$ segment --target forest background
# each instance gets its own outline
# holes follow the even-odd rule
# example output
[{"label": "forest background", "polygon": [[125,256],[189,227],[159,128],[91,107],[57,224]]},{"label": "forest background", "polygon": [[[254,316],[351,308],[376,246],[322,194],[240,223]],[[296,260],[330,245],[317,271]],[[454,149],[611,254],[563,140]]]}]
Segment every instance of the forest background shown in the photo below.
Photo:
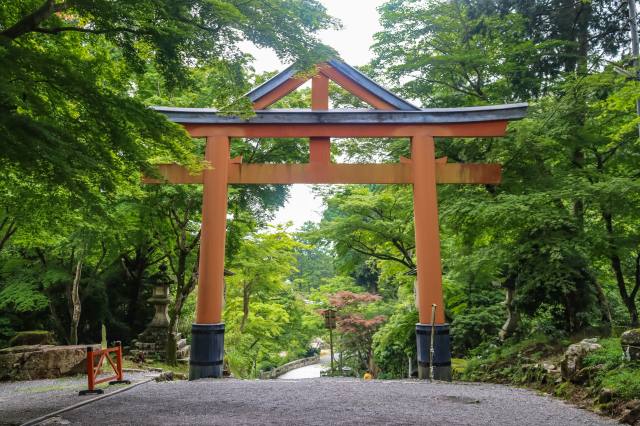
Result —
[{"label": "forest background", "polygon": [[[168,265],[172,281],[171,328],[188,336],[194,314],[202,191],[198,186],[142,186],[140,180],[157,162],[178,161],[195,170],[202,168],[202,141],[191,140],[184,131],[146,107],[153,105],[212,107],[250,115],[244,92],[272,75],[254,72],[251,58],[237,47],[244,39],[274,50],[282,60],[308,67],[336,54],[313,34],[340,25],[314,0],[220,1],[84,1],[31,0],[2,2],[0,11],[0,345],[7,345],[19,331],[50,330],[62,344],[99,342],[103,324],[110,339],[130,343],[150,320],[151,278],[162,264]],[[453,162],[497,162],[503,165],[503,183],[498,186],[440,186],[439,194],[446,314],[452,330],[454,356],[475,358],[504,345],[542,335],[551,340],[591,333],[616,334],[620,328],[639,325],[637,302],[640,289],[640,149],[635,101],[640,95],[629,34],[627,1],[529,0],[389,0],[379,8],[382,30],[375,35],[374,60],[361,70],[422,107],[451,107],[530,102],[529,118],[511,125],[507,138],[437,139],[437,156]],[[406,377],[408,360],[415,359],[414,240],[411,188],[403,186],[341,186],[316,188],[326,207],[321,222],[295,230],[268,225],[288,197],[288,186],[230,186],[226,268],[236,274],[226,280],[226,358],[235,375],[245,377],[310,353],[313,338],[326,336],[318,310],[334,305],[340,312],[339,348],[354,370],[375,369],[380,377]],[[334,143],[333,158],[351,162],[397,162],[400,156],[409,156],[409,140],[347,139]],[[304,162],[309,158],[306,140],[233,140],[232,156],[242,155],[245,162]],[[334,107],[363,107],[359,101],[335,86],[331,90]],[[311,93],[304,88],[278,102],[281,107],[306,107]]]}]

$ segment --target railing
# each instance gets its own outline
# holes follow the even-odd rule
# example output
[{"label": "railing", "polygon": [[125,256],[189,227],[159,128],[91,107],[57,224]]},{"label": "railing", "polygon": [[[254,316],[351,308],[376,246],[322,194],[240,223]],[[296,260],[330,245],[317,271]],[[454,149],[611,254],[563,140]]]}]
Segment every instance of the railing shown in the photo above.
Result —
[{"label": "railing", "polygon": [[314,355],[316,356],[295,360],[271,370],[260,373],[260,379],[274,379],[292,370],[306,366],[319,363],[320,358],[319,355]]},{"label": "railing", "polygon": [[[123,383],[130,384],[130,381],[123,379],[122,354],[122,349],[121,342],[115,342],[115,347],[96,350],[92,346],[87,347],[87,363],[88,389],[80,391],[78,395],[97,394],[105,393],[102,389],[96,389],[95,386],[102,383],[109,382],[110,385]],[[108,363],[114,372],[113,376],[98,378],[102,373],[102,369],[105,359]],[[109,354],[115,353],[115,363]],[[100,357],[96,365],[95,361],[96,356]]]}]

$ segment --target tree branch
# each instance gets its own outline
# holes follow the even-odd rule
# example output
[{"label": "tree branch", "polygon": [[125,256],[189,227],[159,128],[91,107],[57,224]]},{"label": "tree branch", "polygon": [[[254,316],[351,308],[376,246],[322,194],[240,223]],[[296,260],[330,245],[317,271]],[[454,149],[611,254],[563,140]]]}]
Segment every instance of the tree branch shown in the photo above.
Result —
[{"label": "tree branch", "polygon": [[[17,225],[15,219],[12,219],[8,224],[8,226],[4,234],[0,240],[0,251],[2,250],[4,246],[11,237],[17,230]],[[0,227],[0,228],[4,227],[6,223],[6,219]]]},{"label": "tree branch", "polygon": [[65,2],[56,4],[55,0],[46,0],[40,7],[30,14],[24,17],[19,21],[17,23],[1,32],[0,35],[13,40],[29,32],[36,30],[40,23],[47,19],[53,14],[67,9],[70,5]]}]

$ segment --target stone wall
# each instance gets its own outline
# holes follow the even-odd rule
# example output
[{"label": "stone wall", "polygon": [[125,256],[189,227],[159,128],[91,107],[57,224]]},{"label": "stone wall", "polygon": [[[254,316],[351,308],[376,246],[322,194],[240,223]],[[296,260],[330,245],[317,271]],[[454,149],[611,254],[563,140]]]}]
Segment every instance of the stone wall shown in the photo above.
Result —
[{"label": "stone wall", "polygon": [[316,356],[300,359],[293,361],[271,370],[265,372],[261,372],[260,379],[274,379],[292,370],[310,365],[319,363],[320,358],[317,354]]}]

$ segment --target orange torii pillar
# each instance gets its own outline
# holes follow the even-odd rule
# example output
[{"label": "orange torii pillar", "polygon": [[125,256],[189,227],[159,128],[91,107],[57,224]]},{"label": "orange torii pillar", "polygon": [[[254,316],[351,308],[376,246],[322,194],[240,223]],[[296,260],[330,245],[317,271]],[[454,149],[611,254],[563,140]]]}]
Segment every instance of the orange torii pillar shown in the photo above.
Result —
[{"label": "orange torii pillar", "polygon": [[230,143],[228,137],[211,135],[206,138],[205,160],[212,166],[203,172],[203,195],[202,218],[199,261],[199,274],[196,313],[196,322],[192,326],[192,340],[190,354],[190,365],[189,380],[209,377],[222,378],[224,353],[224,325],[222,318],[224,295],[224,273],[227,203],[228,170],[230,158]]},{"label": "orange torii pillar", "polygon": [[[435,145],[433,137],[428,135],[413,135],[411,142],[411,157],[413,168],[414,214],[417,266],[417,277],[416,296],[419,314],[419,322],[416,326],[417,355],[419,379],[428,378],[451,381],[451,366],[449,325],[445,323],[441,268],[440,246],[437,199]],[[435,306],[435,321],[432,321],[432,310]]]}]

